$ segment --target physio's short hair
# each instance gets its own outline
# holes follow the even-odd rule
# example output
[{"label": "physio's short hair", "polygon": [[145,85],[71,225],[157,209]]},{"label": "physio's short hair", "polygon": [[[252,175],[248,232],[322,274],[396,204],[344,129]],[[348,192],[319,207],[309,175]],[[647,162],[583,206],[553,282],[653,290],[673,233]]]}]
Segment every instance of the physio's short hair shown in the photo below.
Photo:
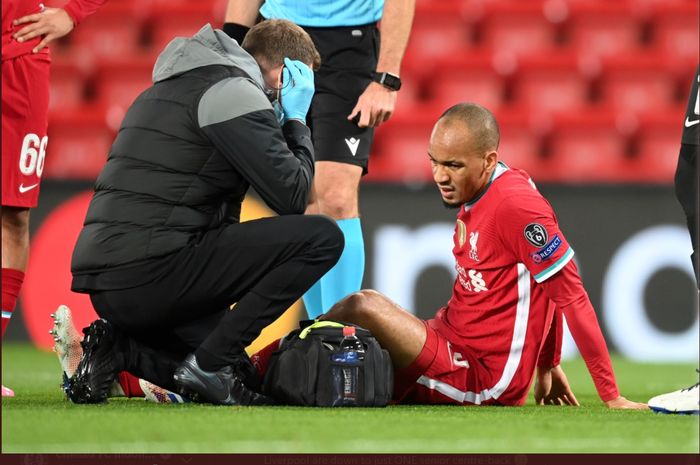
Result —
[{"label": "physio's short hair", "polygon": [[468,129],[473,150],[484,154],[498,149],[500,138],[500,133],[497,121],[492,113],[487,109],[475,103],[459,103],[446,110],[440,117],[438,121],[444,124],[450,123],[458,121],[464,123]]},{"label": "physio's short hair", "polygon": [[253,56],[260,65],[270,68],[284,64],[284,58],[287,57],[292,60],[298,60],[304,63],[312,63],[312,69],[316,70],[320,67],[321,61],[320,55],[308,33],[297,25],[287,20],[277,19],[263,20],[251,28],[247,33],[241,45],[243,49]]}]

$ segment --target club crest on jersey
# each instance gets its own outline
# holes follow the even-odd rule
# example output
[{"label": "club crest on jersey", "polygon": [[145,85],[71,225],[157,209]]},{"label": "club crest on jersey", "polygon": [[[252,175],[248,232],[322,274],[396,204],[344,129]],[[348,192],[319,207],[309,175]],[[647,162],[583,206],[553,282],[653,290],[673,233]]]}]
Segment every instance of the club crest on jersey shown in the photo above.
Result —
[{"label": "club crest on jersey", "polygon": [[479,260],[477,250],[477,243],[479,236],[479,232],[474,231],[469,234],[470,249],[469,256],[471,259],[478,262]]},{"label": "club crest on jersey", "polygon": [[544,247],[547,243],[548,239],[548,235],[545,227],[538,223],[529,223],[524,230],[524,235],[528,242],[529,242],[536,247],[540,248]]},{"label": "club crest on jersey", "polygon": [[531,255],[532,260],[537,264],[541,263],[541,262],[551,258],[561,245],[562,241],[558,234],[555,234],[554,238],[541,249]]},{"label": "club crest on jersey", "polygon": [[461,220],[457,219],[457,239],[459,247],[462,247],[466,241],[466,227],[465,223]]}]

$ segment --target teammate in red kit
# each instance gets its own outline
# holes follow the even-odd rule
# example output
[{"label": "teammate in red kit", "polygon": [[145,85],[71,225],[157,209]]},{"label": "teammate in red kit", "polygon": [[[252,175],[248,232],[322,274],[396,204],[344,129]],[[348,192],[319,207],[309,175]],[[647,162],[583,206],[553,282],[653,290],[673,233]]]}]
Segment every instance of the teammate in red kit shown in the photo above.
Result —
[{"label": "teammate in red kit", "polygon": [[[459,104],[445,111],[434,127],[428,151],[433,167],[433,175],[445,205],[459,210],[454,238],[454,253],[458,274],[451,299],[430,321],[420,320],[378,292],[367,290],[350,295],[330,310],[323,318],[354,323],[370,330],[389,353],[396,368],[394,400],[400,403],[522,405],[526,400],[533,377],[536,371],[535,398],[538,404],[579,405],[559,364],[561,346],[563,314],[590,372],[600,397],[607,407],[642,409],[647,405],[626,400],[618,391],[610,358],[592,306],[572,259],[574,252],[559,227],[551,206],[541,195],[525,172],[511,168],[498,161],[499,132],[496,120],[488,110],[473,104]],[[252,361],[264,366],[265,350]]]},{"label": "teammate in red kit", "polygon": [[[12,315],[24,278],[29,248],[29,210],[37,205],[48,140],[47,135],[48,115],[50,54],[46,44],[67,34],[84,18],[95,11],[105,0],[72,0],[62,8],[46,8],[37,0],[3,0],[2,5],[2,331],[3,335]],[[2,385],[2,397],[15,395],[10,389]]]}]

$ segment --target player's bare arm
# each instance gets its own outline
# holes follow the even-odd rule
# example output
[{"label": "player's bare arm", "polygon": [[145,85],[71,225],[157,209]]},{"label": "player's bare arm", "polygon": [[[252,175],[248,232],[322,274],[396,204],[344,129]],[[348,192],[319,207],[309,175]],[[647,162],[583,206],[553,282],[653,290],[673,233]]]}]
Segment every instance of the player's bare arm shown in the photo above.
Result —
[{"label": "player's bare arm", "polygon": [[31,52],[36,53],[46,46],[52,41],[66,35],[72,31],[74,27],[74,21],[67,12],[61,8],[45,8],[39,13],[28,15],[15,20],[13,23],[15,26],[23,24],[28,24],[13,35],[18,42],[23,42],[39,36],[44,36],[42,41]]},{"label": "player's bare arm", "polygon": [[[400,68],[410,33],[415,9],[415,0],[386,0],[382,20],[380,49],[376,71],[380,73],[388,73],[396,76],[400,76]],[[348,120],[352,120],[359,114],[358,127],[376,127],[390,118],[394,111],[397,95],[396,91],[376,82],[371,82],[359,98],[356,105],[348,116]]]}]

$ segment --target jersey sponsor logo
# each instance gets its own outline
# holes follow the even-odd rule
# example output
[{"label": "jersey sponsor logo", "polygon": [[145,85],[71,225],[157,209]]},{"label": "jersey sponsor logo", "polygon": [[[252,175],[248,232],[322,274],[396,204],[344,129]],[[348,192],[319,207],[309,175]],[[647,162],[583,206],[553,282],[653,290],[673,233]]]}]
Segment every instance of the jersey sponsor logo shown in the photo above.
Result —
[{"label": "jersey sponsor logo", "polygon": [[689,117],[686,117],[685,124],[684,122],[685,127],[691,127],[699,123],[700,123],[700,119],[692,120],[689,119]]},{"label": "jersey sponsor logo", "polygon": [[351,152],[353,157],[356,156],[356,153],[359,147],[360,140],[353,137],[350,138],[345,140],[346,143]]},{"label": "jersey sponsor logo", "polygon": [[467,271],[457,263],[455,268],[458,272],[458,279],[463,288],[469,291],[478,293],[484,291],[488,291],[485,280],[481,272],[471,269]]},{"label": "jersey sponsor logo", "polygon": [[559,248],[563,242],[557,233],[554,237],[548,244],[546,244],[543,248],[536,252],[531,255],[532,260],[537,264],[538,264],[552,257]]},{"label": "jersey sponsor logo", "polygon": [[466,226],[464,222],[458,219],[457,222],[457,239],[459,247],[462,247],[466,241]]},{"label": "jersey sponsor logo", "polygon": [[469,255],[471,259],[478,262],[479,261],[477,247],[477,243],[479,236],[479,232],[472,232],[469,234],[470,250]]},{"label": "jersey sponsor logo", "polygon": [[38,183],[36,183],[28,186],[24,186],[24,184],[20,184],[18,189],[21,194],[23,194],[35,188],[40,184]]},{"label": "jersey sponsor logo", "polygon": [[548,234],[544,226],[538,223],[529,223],[524,230],[524,235],[528,242],[537,247],[540,248],[544,247],[547,243],[548,239]]}]

